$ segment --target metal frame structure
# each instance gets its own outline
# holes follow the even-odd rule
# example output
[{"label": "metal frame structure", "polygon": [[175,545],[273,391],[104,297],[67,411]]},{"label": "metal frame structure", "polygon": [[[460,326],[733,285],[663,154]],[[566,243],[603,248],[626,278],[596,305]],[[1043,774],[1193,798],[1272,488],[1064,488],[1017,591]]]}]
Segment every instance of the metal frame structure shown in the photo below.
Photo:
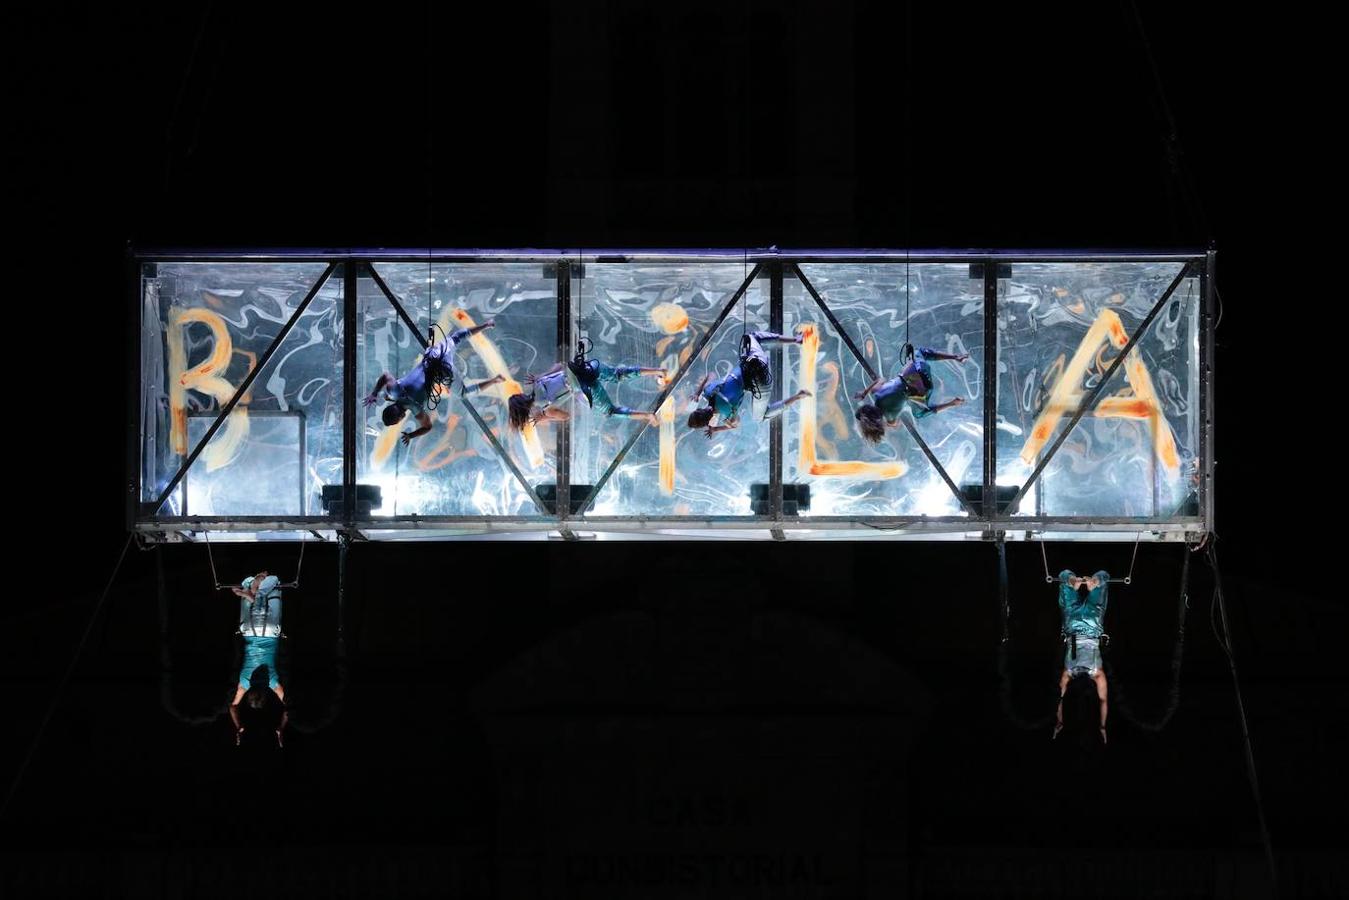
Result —
[{"label": "metal frame structure", "polygon": [[[127,526],[153,540],[192,540],[199,531],[306,535],[331,530],[340,539],[522,539],[554,536],[565,539],[602,535],[609,539],[674,538],[932,540],[1030,538],[1182,541],[1213,528],[1213,251],[788,250],[755,250],[279,250],[145,250],[128,253],[131,354],[128,418]],[[901,417],[911,437],[956,498],[966,515],[885,517],[783,515],[783,418],[770,424],[768,513],[748,516],[587,516],[587,511],[647,426],[641,422],[580,503],[572,504],[570,426],[563,422],[556,428],[557,478],[554,507],[549,508],[466,396],[461,398],[482,434],[536,506],[538,516],[356,516],[354,503],[345,503],[342,515],[201,517],[160,515],[161,508],[328,279],[340,279],[344,300],[343,487],[347,498],[355,497],[358,390],[355,382],[360,326],[356,301],[359,278],[369,278],[424,349],[429,342],[376,269],[379,262],[539,262],[556,281],[558,355],[565,360],[573,351],[573,287],[583,283],[585,263],[744,263],[753,269],[723,305],[716,320],[655,398],[653,412],[669,397],[756,279],[768,279],[770,328],[782,330],[785,278],[797,279],[871,379],[877,373],[801,268],[801,263],[970,263],[973,277],[983,277],[984,334],[981,502],[975,503],[952,480],[908,417]],[[138,349],[141,338],[142,276],[145,265],[168,262],[326,263],[326,267],[291,317],[155,501],[142,503]],[[1081,420],[1102,396],[1105,386],[1186,277],[1199,278],[1199,458],[1198,515],[1186,516],[1119,517],[1010,515]],[[1009,504],[997,502],[998,279],[1015,263],[1176,262],[1183,266],[1094,388],[1086,396]],[[782,399],[782,357],[774,354],[773,399]]]}]

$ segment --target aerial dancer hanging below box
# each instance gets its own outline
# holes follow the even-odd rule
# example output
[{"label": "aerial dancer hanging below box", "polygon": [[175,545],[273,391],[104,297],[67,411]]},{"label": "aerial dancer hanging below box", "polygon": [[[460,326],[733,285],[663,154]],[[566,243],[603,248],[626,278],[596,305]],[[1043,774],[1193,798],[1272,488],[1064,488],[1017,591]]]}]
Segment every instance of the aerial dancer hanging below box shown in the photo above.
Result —
[{"label": "aerial dancer hanging below box", "polygon": [[1059,699],[1053,736],[1057,737],[1064,726],[1064,704],[1067,697],[1070,713],[1082,712],[1079,717],[1086,728],[1093,724],[1097,726],[1102,744],[1106,741],[1107,700],[1108,694],[1102,647],[1109,639],[1103,627],[1108,600],[1107,592],[1110,578],[1107,572],[1099,571],[1092,576],[1082,577],[1066,569],[1060,573],[1058,602],[1061,618],[1061,632],[1065,647],[1063,667],[1059,683]]},{"label": "aerial dancer hanging below box", "polygon": [[245,729],[240,713],[240,705],[245,702],[250,710],[262,710],[274,703],[283,707],[279,723],[274,728],[278,745],[282,745],[287,713],[284,709],[285,692],[277,667],[278,644],[284,636],[282,629],[282,602],[279,578],[264,571],[245,578],[239,586],[230,589],[240,598],[238,632],[243,637],[244,653],[235,694],[229,710],[235,730],[235,741],[237,746]]}]

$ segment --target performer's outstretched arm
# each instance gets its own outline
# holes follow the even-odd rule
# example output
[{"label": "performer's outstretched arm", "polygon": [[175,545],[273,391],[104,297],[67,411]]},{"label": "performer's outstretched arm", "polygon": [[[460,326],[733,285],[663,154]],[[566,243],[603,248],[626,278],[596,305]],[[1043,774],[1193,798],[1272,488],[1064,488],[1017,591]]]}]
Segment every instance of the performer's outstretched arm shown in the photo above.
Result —
[{"label": "performer's outstretched arm", "polygon": [[792,337],[769,331],[756,331],[749,334],[760,343],[790,343],[801,344],[804,339],[804,334],[798,334]]},{"label": "performer's outstretched arm", "polygon": [[[729,417],[724,417],[721,423],[715,426],[709,424],[704,432],[705,436],[710,437],[719,432],[736,429],[739,424],[738,411],[732,413]],[[716,406],[716,398],[721,398],[723,402],[735,410],[735,406],[728,401],[719,391],[715,391],[712,400],[712,408],[715,412]]]},{"label": "performer's outstretched arm", "polygon": [[472,384],[466,384],[463,389],[463,394],[467,395],[481,391],[487,388],[502,382],[505,380],[503,375],[499,374],[488,379]]},{"label": "performer's outstretched arm", "polygon": [[964,403],[964,399],[959,397],[954,398],[944,403],[930,406],[914,398],[910,397],[909,402],[919,409],[924,415],[935,414],[953,406],[959,405]]},{"label": "performer's outstretched arm", "polygon": [[642,419],[649,425],[653,427],[659,427],[660,423],[658,416],[654,413],[648,411],[635,409],[630,407],[614,406],[609,412],[610,416],[630,417]]},{"label": "performer's outstretched arm", "polygon": [[[263,570],[257,574],[246,578],[239,587],[231,587],[232,592],[251,603],[256,597],[259,589],[268,578],[269,574],[268,570]],[[277,582],[273,580],[268,589],[274,588]]]},{"label": "performer's outstretched arm", "polygon": [[430,417],[426,412],[422,412],[415,418],[420,427],[411,432],[403,432],[400,439],[405,446],[414,438],[428,433],[432,429],[432,425]]},{"label": "performer's outstretched arm", "polygon": [[658,376],[666,374],[666,370],[660,367],[617,366],[612,369],[612,377],[614,381],[620,380],[626,377],[637,375],[645,375]]},{"label": "performer's outstretched arm", "polygon": [[449,340],[454,343],[481,332],[487,329],[495,327],[495,321],[492,319],[484,323],[470,328],[459,329],[449,335]]},{"label": "performer's outstretched arm", "polygon": [[951,360],[959,362],[964,362],[969,358],[969,354],[952,354],[926,347],[921,347],[917,349],[920,355],[929,359],[942,360]]},{"label": "performer's outstretched arm", "polygon": [[548,422],[558,422],[570,420],[570,414],[565,410],[557,406],[550,405],[542,409],[537,409],[532,412],[530,416],[530,422],[539,425],[545,424]]},{"label": "performer's outstretched arm", "polygon": [[386,371],[380,375],[373,389],[367,396],[363,398],[363,405],[368,407],[378,401],[379,396],[386,386],[396,381],[395,377],[390,373]]},{"label": "performer's outstretched arm", "polygon": [[697,402],[701,396],[708,382],[711,378],[711,372],[705,374],[696,387],[692,397],[692,401]]},{"label": "performer's outstretched arm", "polygon": [[871,384],[861,391],[854,394],[854,400],[862,400],[877,388],[883,384],[885,380],[878,376]]},{"label": "performer's outstretched arm", "polygon": [[564,368],[564,363],[558,362],[543,373],[535,374],[531,373],[526,375],[525,380],[526,384],[531,385],[540,379],[557,373]]}]

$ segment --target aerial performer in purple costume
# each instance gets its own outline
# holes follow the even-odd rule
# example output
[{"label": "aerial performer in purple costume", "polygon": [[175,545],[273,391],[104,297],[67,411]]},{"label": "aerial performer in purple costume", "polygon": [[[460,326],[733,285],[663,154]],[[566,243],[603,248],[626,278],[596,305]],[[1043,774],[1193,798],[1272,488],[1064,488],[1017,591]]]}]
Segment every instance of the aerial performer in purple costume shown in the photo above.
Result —
[{"label": "aerial performer in purple costume", "polygon": [[906,403],[912,406],[915,419],[928,416],[964,402],[961,396],[934,406],[930,403],[934,387],[928,359],[965,362],[969,354],[951,354],[906,343],[901,355],[907,362],[900,374],[890,380],[877,379],[868,387],[854,395],[854,399],[862,400],[871,394],[874,402],[861,405],[855,414],[862,437],[872,443],[878,443],[883,439],[886,427],[898,426],[901,412]]},{"label": "aerial performer in purple costume", "polygon": [[[772,378],[767,354],[762,345],[766,343],[803,343],[803,334],[792,337],[766,331],[756,331],[745,334],[742,338],[738,363],[725,378],[713,380],[710,373],[704,376],[694,393],[693,400],[697,404],[706,399],[708,406],[696,408],[688,417],[687,424],[691,429],[705,429],[705,435],[710,438],[718,432],[737,428],[739,423],[739,408],[747,393],[756,398],[771,385]],[[783,412],[787,406],[811,395],[809,391],[801,390],[791,397],[770,403],[765,411],[763,419],[775,418]],[[711,425],[713,417],[719,417],[719,424]]]},{"label": "aerial performer in purple costume", "polygon": [[[370,394],[363,398],[363,404],[367,407],[379,401],[381,393],[389,405],[382,411],[382,420],[387,427],[395,427],[410,411],[420,427],[401,435],[402,444],[407,445],[411,439],[428,433],[433,427],[427,408],[434,408],[442,389],[451,387],[457,377],[455,352],[458,342],[476,333],[496,326],[493,319],[472,328],[457,330],[427,349],[420,362],[401,378],[396,379],[389,371],[382,373]],[[503,381],[503,376],[498,375],[493,378],[463,387],[463,394],[473,393]]]}]

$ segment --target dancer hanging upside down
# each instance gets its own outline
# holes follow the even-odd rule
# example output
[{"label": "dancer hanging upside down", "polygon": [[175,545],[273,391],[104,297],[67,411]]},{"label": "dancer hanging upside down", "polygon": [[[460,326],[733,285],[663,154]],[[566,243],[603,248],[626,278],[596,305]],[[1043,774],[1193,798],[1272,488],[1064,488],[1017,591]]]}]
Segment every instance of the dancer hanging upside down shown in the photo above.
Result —
[{"label": "dancer hanging upside down", "polygon": [[559,363],[540,375],[528,375],[525,380],[532,389],[529,394],[517,393],[508,400],[511,427],[519,431],[528,421],[537,424],[549,421],[565,421],[570,415],[557,403],[569,394],[571,387],[567,377],[568,369],[591,408],[610,416],[621,416],[639,418],[654,426],[660,425],[655,413],[615,405],[603,385],[620,382],[623,378],[639,375],[665,375],[664,369],[658,367],[610,366],[596,359],[587,359],[585,341],[580,341],[576,355],[566,365]]},{"label": "dancer hanging upside down", "polygon": [[[229,710],[238,744],[244,731],[239,708],[244,699],[251,710],[263,710],[273,698],[284,704],[285,690],[279,678],[276,660],[280,640],[284,635],[281,629],[282,602],[278,578],[264,571],[243,580],[240,587],[231,589],[240,598],[239,617],[239,630],[244,642],[243,662],[239,673],[237,689]],[[278,745],[282,744],[282,733],[288,719],[284,710],[275,731]]]},{"label": "dancer hanging upside down", "polygon": [[[705,375],[696,390],[692,399],[696,403],[706,400],[709,406],[696,408],[689,416],[687,423],[691,429],[705,429],[705,435],[710,439],[715,433],[739,427],[738,410],[747,392],[756,398],[771,385],[771,372],[767,353],[761,345],[765,343],[803,343],[803,334],[790,337],[767,331],[757,331],[745,334],[742,338],[738,363],[725,378],[713,380],[710,373]],[[791,397],[770,403],[763,416],[765,420],[778,416],[791,404],[811,395],[809,391],[801,390]],[[720,423],[714,426],[711,422],[715,415]]]},{"label": "dancer hanging upside down", "polygon": [[[382,392],[389,405],[382,411],[382,420],[388,428],[399,424],[407,413],[411,412],[419,426],[416,430],[401,434],[402,444],[407,445],[411,439],[428,433],[432,428],[431,419],[425,408],[435,405],[442,389],[451,387],[456,380],[457,370],[455,352],[458,342],[476,333],[495,326],[494,320],[468,329],[459,329],[427,349],[420,362],[401,378],[395,379],[389,371],[382,373],[370,394],[363,398],[363,404],[368,407],[378,401]],[[465,386],[462,393],[473,393],[505,380],[501,374],[490,379]]]},{"label": "dancer hanging upside down", "polygon": [[1071,711],[1095,707],[1090,724],[1096,725],[1102,742],[1106,742],[1107,698],[1107,682],[1101,654],[1101,643],[1109,640],[1102,625],[1107,606],[1108,573],[1100,571],[1089,577],[1080,577],[1065,569],[1059,576],[1060,587],[1058,600],[1061,616],[1061,629],[1065,644],[1064,666],[1059,682],[1060,700],[1057,708],[1054,737],[1064,728],[1065,697],[1072,694],[1068,704]]},{"label": "dancer hanging upside down", "polygon": [[907,363],[899,375],[889,380],[877,379],[865,389],[854,395],[854,399],[862,400],[870,393],[875,402],[862,405],[855,414],[861,435],[870,443],[879,443],[884,436],[886,427],[898,426],[901,412],[906,403],[911,404],[915,418],[931,415],[964,402],[960,396],[936,406],[929,404],[934,387],[928,359],[966,361],[969,354],[950,354],[906,343],[901,353]]}]

